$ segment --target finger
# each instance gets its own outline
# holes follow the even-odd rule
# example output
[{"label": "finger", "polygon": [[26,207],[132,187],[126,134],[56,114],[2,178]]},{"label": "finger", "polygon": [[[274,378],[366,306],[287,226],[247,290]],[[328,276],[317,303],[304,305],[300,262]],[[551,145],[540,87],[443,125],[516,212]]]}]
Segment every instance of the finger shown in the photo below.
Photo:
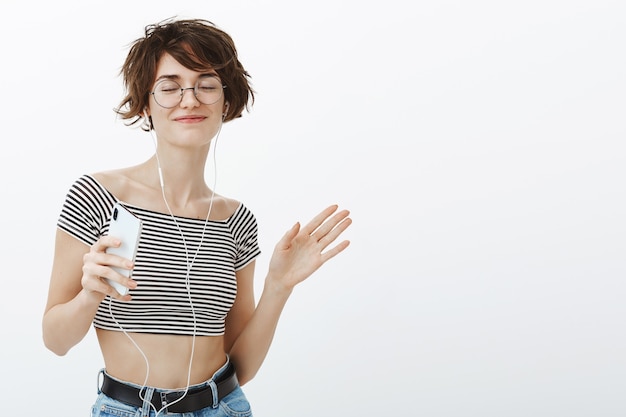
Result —
[{"label": "finger", "polygon": [[280,250],[285,250],[291,248],[291,243],[298,233],[300,229],[300,225],[299,222],[286,232],[276,245],[276,248]]},{"label": "finger", "polygon": [[105,295],[109,295],[113,296],[118,295],[114,288],[111,286],[101,277],[93,275],[83,275],[81,282],[82,287],[86,290],[93,293],[99,293]]},{"label": "finger", "polygon": [[107,279],[114,281],[130,289],[134,289],[137,288],[137,282],[109,268],[104,268],[101,275],[85,274],[82,279],[81,284],[87,290],[107,295],[119,299],[131,299],[126,296],[122,296],[117,290]]},{"label": "finger", "polygon": [[325,248],[337,239],[352,223],[352,218],[345,218],[331,230],[322,237],[318,242],[323,248]]},{"label": "finger", "polygon": [[[136,289],[137,285],[136,282],[122,275],[118,275],[116,280],[110,279],[109,280],[103,279],[102,280],[108,286],[111,288],[108,293],[115,298],[120,299],[129,295],[128,290]],[[119,286],[127,287],[123,291]],[[123,292],[125,295],[122,295]]]},{"label": "finger", "polygon": [[134,263],[129,259],[117,255],[104,252],[88,252],[83,259],[84,263],[83,271],[87,273],[86,268],[91,273],[98,276],[104,276],[102,269],[108,270],[112,266],[130,270],[134,269]]},{"label": "finger", "polygon": [[125,294],[127,295],[122,295],[118,292],[116,288],[111,285],[104,279],[100,278],[101,285],[99,285],[99,290],[97,291],[119,300],[128,301],[132,298],[131,297],[130,293]]},{"label": "finger", "polygon": [[311,236],[315,238],[318,242],[323,238],[329,233],[340,223],[349,216],[350,212],[347,210],[343,210],[337,213],[331,218],[325,221]]},{"label": "finger", "polygon": [[128,270],[132,270],[134,266],[130,260],[114,255],[107,254],[102,252],[91,252],[85,255],[85,262],[83,266],[83,279],[82,283],[84,288],[90,290],[113,296],[117,298],[121,295],[104,279],[108,279],[117,282],[128,288],[133,289],[137,287],[137,283],[133,280],[111,267],[117,267]]},{"label": "finger", "polygon": [[313,233],[328,217],[338,209],[338,205],[335,204],[328,207],[321,212],[312,219],[307,225],[302,228],[302,232],[309,235]]},{"label": "finger", "polygon": [[331,249],[322,254],[321,259],[323,264],[324,263],[331,259],[338,254],[344,250],[350,245],[350,241],[346,240],[340,243]]},{"label": "finger", "polygon": [[99,252],[104,252],[109,247],[118,247],[121,245],[121,241],[117,238],[112,236],[107,235],[102,237],[92,245],[92,251]]}]

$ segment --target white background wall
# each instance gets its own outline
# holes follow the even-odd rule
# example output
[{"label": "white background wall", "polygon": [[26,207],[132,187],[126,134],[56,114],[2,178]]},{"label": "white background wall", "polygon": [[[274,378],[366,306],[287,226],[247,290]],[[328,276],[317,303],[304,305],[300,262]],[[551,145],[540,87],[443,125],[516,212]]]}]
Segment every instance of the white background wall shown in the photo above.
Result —
[{"label": "white background wall", "polygon": [[626,219],[626,125],[626,4],[619,0],[441,1],[188,1],[80,1],[31,2],[4,0],[0,6],[2,50],[0,101],[2,203],[0,251],[4,268],[2,355],[0,366],[3,415],[86,416],[95,397],[96,372],[102,365],[93,331],[65,357],[56,357],[42,346],[40,327],[52,257],[56,219],[68,186],[80,174],[139,163],[153,152],[149,136],[116,120],[112,109],[121,99],[121,82],[117,75],[129,42],[141,36],[145,25],[173,16],[211,19],[233,36],[259,96],[251,113],[224,128],[218,144],[218,192],[243,200],[259,217],[263,254],[257,265],[259,289],[274,244],[287,228],[335,202],[352,210],[351,247],[297,289],[283,314],[272,350],[257,378],[245,387],[257,417],[360,416],[626,416],[626,332]]}]

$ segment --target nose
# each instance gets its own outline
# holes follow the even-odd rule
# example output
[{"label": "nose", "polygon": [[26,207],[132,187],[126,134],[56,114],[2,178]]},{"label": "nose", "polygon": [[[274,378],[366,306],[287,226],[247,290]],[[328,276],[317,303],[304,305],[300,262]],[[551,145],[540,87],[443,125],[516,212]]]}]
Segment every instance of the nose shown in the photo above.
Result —
[{"label": "nose", "polygon": [[[181,88],[181,100],[180,105],[181,107],[196,106],[200,104],[195,95],[195,89],[194,87],[191,87],[187,88]],[[185,95],[186,90],[191,90],[192,94],[190,96],[189,94]],[[190,99],[186,97],[191,97]]]}]

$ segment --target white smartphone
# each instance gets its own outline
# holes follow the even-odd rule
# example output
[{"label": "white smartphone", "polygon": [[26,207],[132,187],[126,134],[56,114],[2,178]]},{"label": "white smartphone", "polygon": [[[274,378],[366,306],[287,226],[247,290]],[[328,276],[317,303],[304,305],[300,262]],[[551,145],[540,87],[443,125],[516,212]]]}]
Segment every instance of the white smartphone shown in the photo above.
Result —
[{"label": "white smartphone", "polygon": [[[118,248],[110,247],[105,251],[131,260],[134,262],[142,226],[141,218],[140,219],[119,203],[116,203],[113,208],[109,229],[109,235],[117,238],[121,240],[121,244]],[[126,295],[130,290],[119,283],[107,278],[107,282],[117,290],[122,295]],[[127,277],[131,277],[132,271],[124,268],[112,267],[117,272]]]}]

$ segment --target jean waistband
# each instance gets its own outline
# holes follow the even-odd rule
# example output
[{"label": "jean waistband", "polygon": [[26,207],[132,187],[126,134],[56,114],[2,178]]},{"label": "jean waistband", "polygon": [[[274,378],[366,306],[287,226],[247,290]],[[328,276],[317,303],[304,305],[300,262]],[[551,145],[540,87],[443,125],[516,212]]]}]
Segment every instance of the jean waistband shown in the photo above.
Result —
[{"label": "jean waistband", "polygon": [[[142,407],[145,400],[152,404],[156,410],[166,410],[166,412],[177,413],[193,412],[210,406],[215,408],[219,402],[239,385],[234,367],[231,362],[227,362],[225,369],[216,378],[209,381],[207,385],[195,388],[189,388],[186,393],[184,390],[177,391],[158,389],[146,390],[116,379],[103,372],[103,380],[100,390],[109,397],[133,406]],[[145,397],[150,392],[150,398]]]}]

